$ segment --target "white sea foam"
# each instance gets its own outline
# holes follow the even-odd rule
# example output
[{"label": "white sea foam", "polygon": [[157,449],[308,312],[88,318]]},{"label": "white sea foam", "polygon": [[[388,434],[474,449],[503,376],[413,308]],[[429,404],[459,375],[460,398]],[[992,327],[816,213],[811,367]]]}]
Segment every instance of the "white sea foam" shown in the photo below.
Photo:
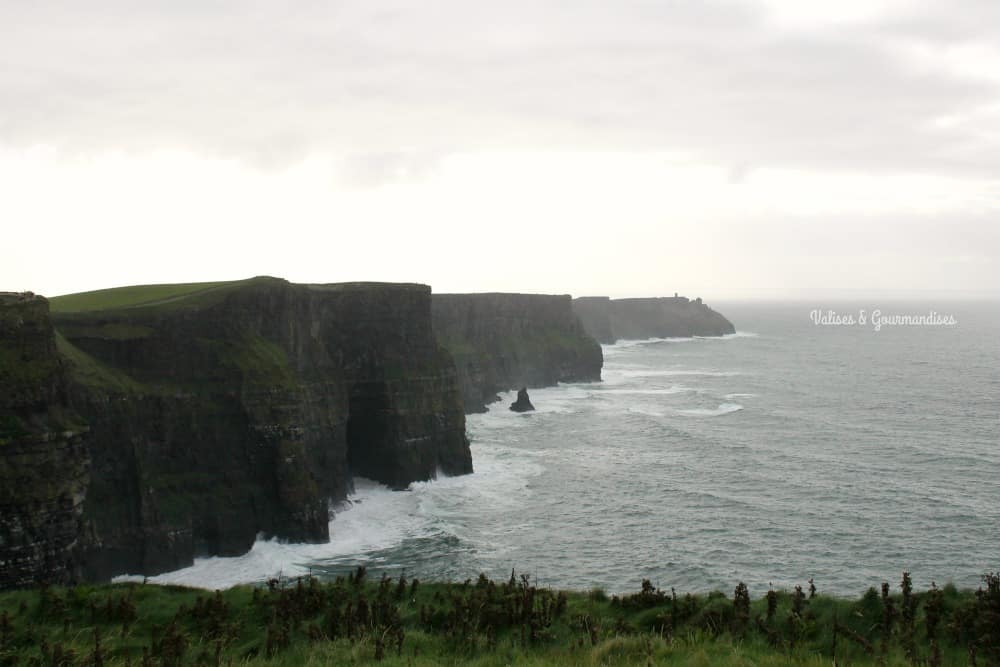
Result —
[{"label": "white sea foam", "polygon": [[697,408],[676,410],[677,413],[688,416],[719,416],[732,413],[743,409],[742,405],[735,403],[723,403],[714,409],[707,409]]},{"label": "white sea foam", "polygon": [[694,369],[685,370],[683,369],[678,369],[656,370],[651,369],[647,370],[626,370],[618,371],[621,375],[627,378],[644,378],[657,377],[690,376],[723,377],[730,377],[740,375],[739,371],[725,371]]},{"label": "white sea foam", "polygon": [[605,357],[614,356],[628,351],[632,348],[639,346],[653,345],[665,343],[687,343],[699,340],[692,337],[666,337],[664,338],[632,339],[626,340],[621,340],[613,344],[606,344],[602,345],[602,350]]},{"label": "white sea foam", "polygon": [[[192,566],[149,578],[150,583],[177,584],[209,589],[227,588],[242,583],[261,582],[276,576],[293,577],[310,574],[310,564],[335,564],[339,561],[350,562],[371,553],[397,546],[407,539],[425,537],[444,532],[479,543],[476,536],[462,534],[472,530],[455,519],[462,516],[467,504],[503,507],[530,494],[529,481],[544,471],[537,456],[517,449],[491,443],[487,446],[472,445],[475,469],[474,474],[411,484],[408,492],[393,491],[374,481],[355,477],[355,493],[351,495],[346,509],[337,512],[330,524],[331,541],[323,544],[292,544],[279,541],[258,539],[248,553],[237,557],[197,558]],[[114,581],[142,581],[142,576],[122,575]]]},{"label": "white sea foam", "polygon": [[207,588],[225,588],[244,582],[262,581],[273,576],[300,576],[308,574],[310,561],[328,561],[386,548],[398,543],[407,537],[418,535],[426,528],[426,522],[415,516],[414,507],[417,500],[412,493],[394,492],[384,486],[366,479],[356,478],[354,493],[347,508],[338,512],[330,525],[331,542],[323,544],[290,544],[275,540],[258,539],[248,553],[237,557],[214,557],[199,559],[190,567],[149,578],[153,583],[178,584]]},{"label": "white sea foam", "polygon": [[618,385],[626,383],[628,379],[624,374],[623,370],[633,370],[649,367],[635,366],[629,369],[618,368],[614,367],[609,364],[605,364],[602,374],[603,381],[600,386],[606,387],[612,385]]},{"label": "white sea foam", "polygon": [[752,398],[758,396],[753,393],[731,393],[723,396],[727,399],[746,398]]},{"label": "white sea foam", "polygon": [[699,340],[717,340],[721,341],[742,338],[754,338],[759,337],[759,334],[753,332],[741,331],[737,331],[731,334],[726,334],[719,336],[696,336],[695,338]]},{"label": "white sea foam", "polygon": [[716,336],[669,337],[621,340],[613,344],[603,344],[602,348],[605,358],[623,353],[637,346],[654,345],[664,343],[685,343],[703,341],[724,341],[743,338],[758,338],[758,333],[743,331],[737,331],[733,333]]},{"label": "white sea foam", "polygon": [[679,385],[675,385],[669,388],[657,389],[605,389],[595,393],[602,394],[629,395],[672,395],[699,391],[696,389]]}]

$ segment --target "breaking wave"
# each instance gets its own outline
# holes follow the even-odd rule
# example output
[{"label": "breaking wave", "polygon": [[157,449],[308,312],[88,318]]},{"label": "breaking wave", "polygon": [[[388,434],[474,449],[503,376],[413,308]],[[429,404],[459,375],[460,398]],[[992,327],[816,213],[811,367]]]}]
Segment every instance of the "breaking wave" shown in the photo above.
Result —
[{"label": "breaking wave", "polygon": [[739,411],[743,409],[742,405],[735,403],[723,403],[714,409],[697,408],[683,409],[678,409],[675,413],[690,416],[719,416]]}]

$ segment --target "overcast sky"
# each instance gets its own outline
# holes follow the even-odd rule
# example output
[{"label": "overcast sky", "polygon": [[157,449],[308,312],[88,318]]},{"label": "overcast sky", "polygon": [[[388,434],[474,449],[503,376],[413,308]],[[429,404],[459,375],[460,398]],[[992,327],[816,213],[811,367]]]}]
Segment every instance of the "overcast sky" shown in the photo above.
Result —
[{"label": "overcast sky", "polygon": [[425,282],[438,291],[521,291],[626,296],[679,292],[713,298],[816,293],[998,295],[1000,268],[1000,1],[762,0],[733,1],[605,0],[230,2],[209,0],[56,2],[0,0],[0,290],[29,290],[50,295],[126,284],[231,279],[267,274],[304,282],[371,280]]}]

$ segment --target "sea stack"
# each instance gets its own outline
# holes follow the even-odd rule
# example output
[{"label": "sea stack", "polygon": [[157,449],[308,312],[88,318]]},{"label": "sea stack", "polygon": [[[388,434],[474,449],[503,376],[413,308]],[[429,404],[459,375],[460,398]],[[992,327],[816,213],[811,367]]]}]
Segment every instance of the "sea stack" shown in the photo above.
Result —
[{"label": "sea stack", "polygon": [[554,386],[561,382],[600,382],[603,359],[601,345],[585,332],[573,310],[571,297],[566,295],[487,293],[483,294],[432,294],[433,328],[438,341],[453,357],[466,413],[486,412],[486,404],[497,400],[498,393],[528,386],[537,387]]},{"label": "sea stack", "polygon": [[516,412],[521,412],[534,411],[535,409],[531,402],[527,391],[525,387],[522,387],[518,392],[516,401],[511,404],[509,410]]}]

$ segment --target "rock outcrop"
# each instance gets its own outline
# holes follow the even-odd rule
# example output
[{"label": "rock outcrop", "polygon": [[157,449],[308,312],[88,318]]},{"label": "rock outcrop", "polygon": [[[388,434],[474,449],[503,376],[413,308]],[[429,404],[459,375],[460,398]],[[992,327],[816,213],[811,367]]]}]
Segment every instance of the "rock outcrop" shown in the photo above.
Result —
[{"label": "rock outcrop", "polygon": [[435,340],[431,324],[430,288],[420,285],[364,283],[333,285],[295,285],[279,279],[263,278],[208,286],[158,286],[52,299],[58,347],[69,371],[66,403],[90,426],[83,454],[90,453],[90,480],[81,494],[83,527],[78,562],[86,578],[103,579],[118,573],[152,574],[191,564],[194,555],[233,555],[248,551],[258,533],[296,541],[326,541],[329,537],[329,503],[346,497],[355,473],[398,488],[436,475],[472,472],[461,396],[452,358]]},{"label": "rock outcrop", "polygon": [[49,320],[47,300],[34,295],[3,293],[0,297],[0,588],[25,586],[37,583],[67,583],[79,576],[79,547],[83,530],[82,505],[89,478],[87,431],[82,419],[69,407],[65,367],[56,350],[55,334]]},{"label": "rock outcrop", "polygon": [[486,293],[482,294],[434,294],[432,298],[433,324],[438,339],[454,358],[466,412],[483,412],[486,404],[497,400],[497,393],[522,387],[550,386],[562,382],[600,381],[603,358],[600,345],[586,333],[573,312],[571,296],[565,295],[545,295]]},{"label": "rock outcrop", "polygon": [[602,343],[609,344],[621,339],[638,339],[672,337],[717,336],[735,333],[735,327],[723,315],[705,305],[700,298],[691,301],[685,297],[672,297],[611,299],[607,297],[581,297],[573,300],[573,310],[588,333]]},{"label": "rock outcrop", "polygon": [[518,391],[516,400],[509,406],[509,410],[516,412],[523,412],[534,411],[535,408],[531,402],[526,388],[520,388]]}]

